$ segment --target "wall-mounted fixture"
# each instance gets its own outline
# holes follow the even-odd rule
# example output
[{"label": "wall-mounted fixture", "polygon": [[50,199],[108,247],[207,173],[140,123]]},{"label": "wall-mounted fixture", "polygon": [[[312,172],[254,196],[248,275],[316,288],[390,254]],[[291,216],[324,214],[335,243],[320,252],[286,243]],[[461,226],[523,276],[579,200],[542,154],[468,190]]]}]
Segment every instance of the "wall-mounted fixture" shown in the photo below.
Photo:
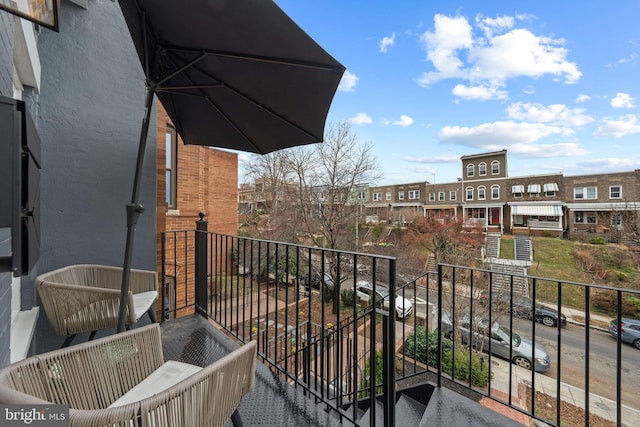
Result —
[{"label": "wall-mounted fixture", "polygon": [[0,272],[12,272],[16,275],[25,275],[29,273],[39,257],[40,249],[40,170],[41,166],[40,147],[40,139],[33,121],[23,101],[0,97],[0,169]]}]

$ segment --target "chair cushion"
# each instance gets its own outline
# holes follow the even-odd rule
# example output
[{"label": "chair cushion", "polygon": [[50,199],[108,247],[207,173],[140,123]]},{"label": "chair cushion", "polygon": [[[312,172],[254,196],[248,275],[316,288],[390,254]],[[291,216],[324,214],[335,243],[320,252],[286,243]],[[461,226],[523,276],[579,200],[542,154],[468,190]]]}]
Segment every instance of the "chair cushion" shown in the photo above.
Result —
[{"label": "chair cushion", "polygon": [[155,302],[158,294],[157,291],[149,291],[133,295],[134,308],[136,320],[139,320],[152,306]]},{"label": "chair cushion", "polygon": [[114,407],[121,406],[147,398],[164,391],[177,384],[181,381],[202,370],[200,367],[177,361],[167,361],[141,382],[135,386],[108,407]]}]

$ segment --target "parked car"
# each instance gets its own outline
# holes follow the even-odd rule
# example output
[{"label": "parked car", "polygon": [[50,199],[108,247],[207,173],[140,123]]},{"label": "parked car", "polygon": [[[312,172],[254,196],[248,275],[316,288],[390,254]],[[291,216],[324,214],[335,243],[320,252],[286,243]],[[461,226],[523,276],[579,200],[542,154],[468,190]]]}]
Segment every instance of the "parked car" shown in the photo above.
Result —
[{"label": "parked car", "polygon": [[[548,371],[550,366],[550,357],[546,350],[538,343],[533,344],[530,340],[521,336],[496,322],[489,328],[489,323],[486,319],[476,318],[472,323],[467,316],[462,316],[456,324],[464,344],[469,344],[470,331],[473,331],[473,338],[471,343],[474,347],[486,353],[490,350],[491,354],[510,361],[516,365],[531,370],[542,373]],[[448,336],[453,336],[453,325],[449,313],[443,313],[442,322],[442,332]],[[436,307],[433,312],[434,318],[434,325],[437,325],[438,311]]]},{"label": "parked car", "polygon": [[[535,321],[550,327],[555,327],[559,322],[562,327],[566,326],[566,316],[554,309],[540,304],[535,304]],[[531,320],[533,304],[531,300],[527,297],[514,295],[512,306],[512,312],[514,316]],[[507,309],[509,308],[510,298],[508,294],[501,293],[493,294],[493,306],[498,305]],[[488,291],[482,291],[480,295],[480,302],[483,306],[487,306],[489,302],[489,295]]]},{"label": "parked car", "polygon": [[[358,299],[367,303],[372,303],[372,296],[376,294],[375,300],[382,300],[384,309],[389,310],[389,290],[383,286],[377,285],[375,288],[375,292],[372,284],[367,281],[358,281],[356,285],[356,295]],[[413,304],[407,299],[401,296],[397,296],[395,302],[395,309],[397,318],[406,318],[413,312]]]},{"label": "parked car", "polygon": [[[638,349],[640,349],[640,320],[622,317],[620,325],[621,325],[621,338],[622,342],[631,344]],[[611,321],[608,329],[609,333],[617,339],[618,334],[617,319],[611,320]]]}]

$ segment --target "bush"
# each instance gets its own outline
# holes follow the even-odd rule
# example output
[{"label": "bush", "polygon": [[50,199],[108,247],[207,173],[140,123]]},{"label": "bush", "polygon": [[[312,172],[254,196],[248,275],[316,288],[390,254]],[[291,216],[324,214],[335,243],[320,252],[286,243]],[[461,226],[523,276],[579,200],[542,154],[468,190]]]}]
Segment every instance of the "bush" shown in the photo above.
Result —
[{"label": "bush", "polygon": [[341,292],[341,299],[344,306],[347,307],[352,308],[355,304],[356,301],[355,296],[355,292],[351,289],[343,289]]},{"label": "bush", "polygon": [[[404,353],[407,356],[415,359],[430,366],[434,367],[438,367],[438,331],[427,331],[425,327],[417,327],[414,333],[410,334],[405,342]],[[453,342],[449,339],[442,336],[442,343],[443,353],[451,351],[453,347]]]},{"label": "bush", "polygon": [[383,230],[384,230],[385,226],[383,223],[377,223],[373,228],[371,232],[373,237],[376,239],[378,239]]},{"label": "bush", "polygon": [[[443,336],[442,340],[443,358],[443,371],[456,378],[468,382],[471,376],[471,384],[475,386],[482,387],[487,386],[489,379],[489,370],[485,363],[477,353],[472,353],[471,358],[471,374],[469,371],[469,350],[455,349],[455,373],[452,373],[454,346],[453,341]],[[415,331],[415,335],[412,333],[405,342],[404,350],[404,354],[432,367],[438,368],[438,331],[427,331],[425,327],[418,327]]]},{"label": "bush", "polygon": [[[464,349],[456,349],[453,351],[449,351],[443,354],[443,370],[455,378],[459,379],[478,387],[485,387],[489,381],[489,370],[484,360],[479,354],[475,353],[470,354],[468,350]],[[471,357],[471,370],[469,372],[470,362]],[[453,368],[455,368],[455,372],[452,373]],[[455,358],[455,364],[452,362]]]},{"label": "bush", "polygon": [[604,237],[597,235],[596,235],[589,238],[589,242],[590,244],[599,245],[604,245],[608,242],[604,239]]},{"label": "bush", "polygon": [[[605,290],[599,290],[593,292],[591,296],[591,304],[594,310],[614,315],[617,311],[617,294],[615,291]],[[640,313],[640,299],[633,296],[623,294],[622,301],[622,315],[628,317],[637,317]]]}]

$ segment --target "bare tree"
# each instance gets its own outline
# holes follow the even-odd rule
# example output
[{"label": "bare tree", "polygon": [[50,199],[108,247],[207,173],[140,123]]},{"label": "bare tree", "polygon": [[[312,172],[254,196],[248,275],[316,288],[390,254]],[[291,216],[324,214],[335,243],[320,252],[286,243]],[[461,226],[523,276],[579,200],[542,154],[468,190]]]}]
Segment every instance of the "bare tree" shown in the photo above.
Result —
[{"label": "bare tree", "polygon": [[[309,242],[313,245],[326,248],[347,250],[355,248],[356,224],[359,206],[357,195],[362,186],[379,178],[379,169],[370,144],[360,142],[348,123],[340,122],[326,131],[324,143],[309,147],[296,148],[289,151],[290,166],[297,180],[296,214]],[[331,255],[327,260],[329,271],[335,285],[332,290],[334,304],[333,309],[336,313],[339,307],[340,283],[343,278],[338,275],[340,260]]]},{"label": "bare tree", "polygon": [[247,165],[246,170],[247,177],[253,180],[256,196],[261,199],[263,215],[253,219],[252,224],[256,227],[251,234],[263,237],[285,241],[291,241],[292,236],[295,236],[295,231],[291,229],[290,219],[282,212],[288,212],[291,203],[293,175],[290,167],[287,150],[282,150],[263,155],[253,155]]}]

